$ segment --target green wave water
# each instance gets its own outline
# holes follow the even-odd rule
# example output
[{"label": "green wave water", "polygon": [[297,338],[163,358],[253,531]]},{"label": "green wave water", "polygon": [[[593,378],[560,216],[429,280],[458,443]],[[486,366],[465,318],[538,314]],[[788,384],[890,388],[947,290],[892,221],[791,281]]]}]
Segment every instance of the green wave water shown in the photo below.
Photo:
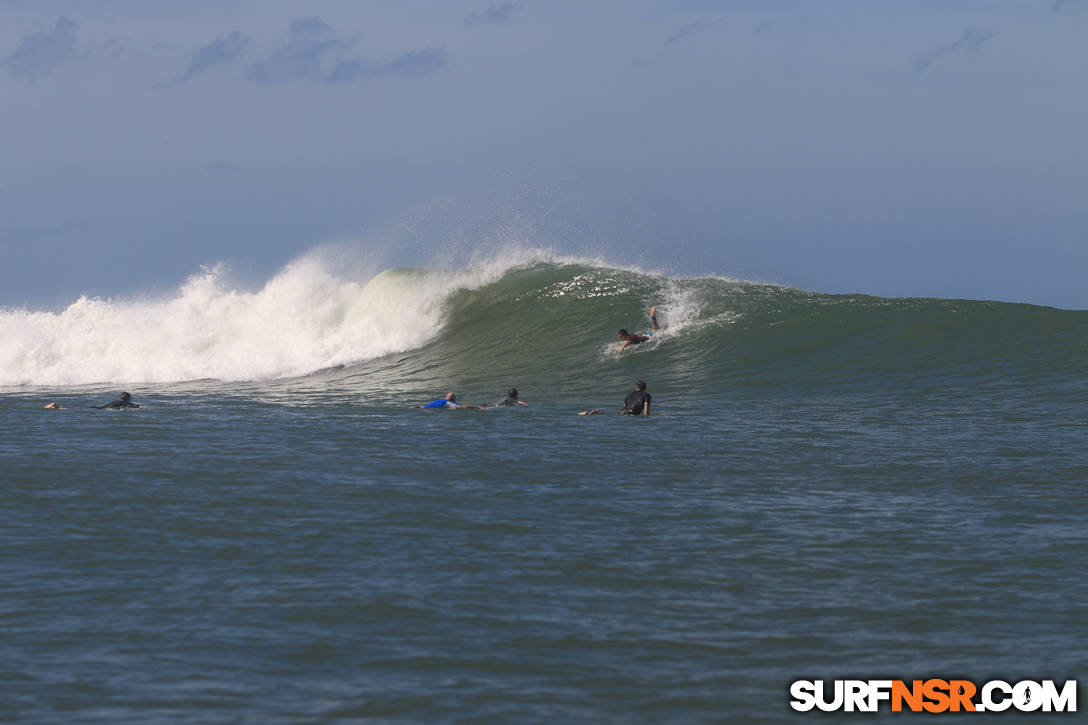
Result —
[{"label": "green wave water", "polygon": [[[479,288],[454,290],[444,302],[441,331],[411,354],[368,362],[363,369],[384,378],[383,372],[441,386],[442,380],[461,381],[472,386],[510,379],[548,387],[552,392],[583,394],[615,383],[616,376],[640,368],[676,390],[769,387],[817,391],[825,387],[938,389],[944,386],[987,385],[1081,387],[1088,370],[1088,313],[1018,304],[964,300],[892,299],[858,295],[825,295],[776,286],[714,278],[672,279],[637,272],[581,265],[538,264],[516,269]],[[650,342],[617,354],[619,327],[642,333],[649,330],[648,310],[657,304],[664,329]]]}]

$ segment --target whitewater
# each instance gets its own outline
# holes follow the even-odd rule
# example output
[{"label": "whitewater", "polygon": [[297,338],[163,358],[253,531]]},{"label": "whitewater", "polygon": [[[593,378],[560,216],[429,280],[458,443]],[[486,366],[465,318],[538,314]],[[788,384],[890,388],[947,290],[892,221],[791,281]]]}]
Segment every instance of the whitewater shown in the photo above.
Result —
[{"label": "whitewater", "polygon": [[72,385],[101,382],[169,382],[211,378],[226,381],[255,380],[304,375],[322,368],[366,360],[420,346],[435,334],[441,323],[441,303],[456,286],[482,284],[489,273],[458,274],[386,272],[364,282],[339,277],[317,256],[293,262],[255,293],[231,288],[221,265],[192,276],[175,294],[163,299],[104,300],[81,297],[60,313],[7,310],[0,314],[0,385]]}]

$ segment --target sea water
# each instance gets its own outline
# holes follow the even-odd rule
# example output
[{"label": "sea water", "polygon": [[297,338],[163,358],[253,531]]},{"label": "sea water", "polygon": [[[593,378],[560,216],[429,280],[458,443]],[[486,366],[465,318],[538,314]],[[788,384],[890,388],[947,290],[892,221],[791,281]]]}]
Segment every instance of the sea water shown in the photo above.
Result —
[{"label": "sea water", "polygon": [[[460,271],[390,270],[368,279],[347,279],[315,260],[301,260],[255,291],[235,288],[213,269],[160,298],[80,299],[61,311],[0,311],[0,719],[24,722],[767,722],[806,720],[790,708],[789,684],[797,679],[1084,679],[1088,674],[1088,494],[1088,313],[979,301],[832,296],[712,277],[677,279],[580,260],[532,258]],[[513,409],[432,411],[413,408],[455,390],[462,403],[493,403],[513,385],[530,405]],[[587,407],[615,411],[639,378],[653,396],[650,417],[578,416]],[[644,332],[653,303],[666,327],[650,341],[618,355],[616,329]],[[96,410],[124,389],[140,410]],[[1033,722],[1075,720],[1076,715],[1032,715]]]}]

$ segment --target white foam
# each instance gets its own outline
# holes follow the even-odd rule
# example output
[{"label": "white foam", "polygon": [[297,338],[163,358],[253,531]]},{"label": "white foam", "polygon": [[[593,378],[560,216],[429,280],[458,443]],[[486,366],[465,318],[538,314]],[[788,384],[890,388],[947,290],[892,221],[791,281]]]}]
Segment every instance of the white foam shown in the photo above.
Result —
[{"label": "white foam", "polygon": [[18,310],[0,311],[0,385],[73,385],[103,382],[166,382],[209,378],[232,381],[288,377],[419,347],[441,331],[443,301],[453,289],[481,285],[503,273],[495,266],[481,270],[463,270],[450,274],[387,270],[364,283],[339,277],[319,255],[310,255],[290,264],[254,293],[230,287],[221,268],[204,269],[165,299],[109,300],[81,297],[59,313]]}]

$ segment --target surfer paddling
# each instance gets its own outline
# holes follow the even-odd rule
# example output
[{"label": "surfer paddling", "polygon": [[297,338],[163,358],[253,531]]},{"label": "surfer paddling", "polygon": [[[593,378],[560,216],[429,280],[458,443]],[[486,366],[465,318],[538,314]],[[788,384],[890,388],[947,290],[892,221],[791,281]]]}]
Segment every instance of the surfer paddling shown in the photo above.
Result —
[{"label": "surfer paddling", "polygon": [[[136,409],[140,409],[145,407],[132,402],[131,394],[127,392],[122,392],[119,398],[104,405],[100,406],[91,406],[92,409],[107,410]],[[50,402],[43,407],[47,410],[65,410],[68,409],[57,402]]]},{"label": "surfer paddling", "polygon": [[[650,413],[651,395],[646,392],[647,385],[645,381],[639,379],[635,384],[635,389],[626,396],[622,410],[616,414],[623,415],[648,416]],[[590,409],[579,413],[579,415],[595,415],[606,414],[606,412],[596,409]]]},{"label": "surfer paddling", "polygon": [[419,407],[426,409],[480,409],[482,406],[477,406],[457,403],[455,393],[449,392],[445,397],[431,402]]},{"label": "surfer paddling", "polygon": [[623,342],[622,346],[618,349],[620,353],[630,346],[640,344],[649,340],[651,336],[649,335],[641,335],[630,333],[625,329],[621,328],[619,331],[619,337]]},{"label": "surfer paddling", "polygon": [[653,334],[660,330],[656,314],[656,305],[651,308],[650,314],[651,324],[651,331],[645,335],[641,335],[630,333],[625,329],[621,328],[619,331],[619,337],[623,342],[622,346],[618,349],[620,353],[630,346],[640,344],[649,340]]},{"label": "surfer paddling", "polygon": [[510,388],[507,393],[506,397],[496,402],[494,407],[501,407],[526,406],[529,404],[524,401],[520,400],[518,392],[516,388]]},{"label": "surfer paddling", "polygon": [[122,392],[119,398],[103,406],[93,406],[94,408],[108,410],[133,409],[138,409],[144,407],[140,405],[132,403],[132,396],[127,392]]}]

